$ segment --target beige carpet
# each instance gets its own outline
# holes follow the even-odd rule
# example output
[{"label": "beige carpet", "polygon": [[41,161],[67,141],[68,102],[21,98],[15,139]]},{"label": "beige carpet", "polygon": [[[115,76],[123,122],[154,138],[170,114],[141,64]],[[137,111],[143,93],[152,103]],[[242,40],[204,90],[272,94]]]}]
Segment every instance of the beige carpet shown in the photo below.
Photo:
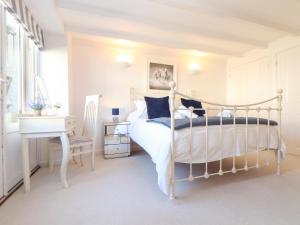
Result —
[{"label": "beige carpet", "polygon": [[[282,175],[276,177],[273,166],[259,170],[236,175],[228,174],[221,177],[213,177],[207,180],[201,179],[193,182],[179,183],[177,189],[179,197],[175,200],[171,201],[158,189],[155,168],[149,156],[142,151],[130,157],[117,159],[105,160],[98,156],[95,171],[91,172],[87,163],[83,168],[76,165],[70,165],[69,174],[70,189],[62,189],[60,184],[58,167],[53,174],[49,174],[47,168],[40,169],[32,178],[32,192],[24,194],[23,188],[19,189],[0,209],[0,225],[7,225],[103,225],[164,225],[171,224],[178,225],[221,224],[240,225],[253,224],[271,225],[300,224],[300,157],[288,156],[282,166]],[[187,173],[186,166],[179,166],[179,174]]]}]

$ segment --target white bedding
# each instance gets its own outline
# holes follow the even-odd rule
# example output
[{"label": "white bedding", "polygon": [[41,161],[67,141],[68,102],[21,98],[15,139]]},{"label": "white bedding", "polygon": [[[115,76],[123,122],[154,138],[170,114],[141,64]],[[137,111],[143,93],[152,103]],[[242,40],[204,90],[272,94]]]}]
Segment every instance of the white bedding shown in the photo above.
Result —
[{"label": "white bedding", "polygon": [[[148,122],[144,119],[139,118],[136,112],[134,112],[129,115],[128,119],[131,123],[130,128],[130,135],[132,139],[148,152],[156,166],[156,170],[158,174],[158,184],[160,188],[165,194],[169,194],[171,174],[171,150],[170,146],[171,136],[171,130],[163,125],[155,123]],[[231,157],[235,154],[237,156],[242,155],[245,151],[245,125],[236,125],[237,131],[237,137],[234,144],[234,130],[233,125],[223,125],[223,138],[220,142],[219,126],[209,126],[208,131],[208,161],[215,161],[220,159],[221,150],[223,158]],[[193,127],[193,143],[192,147],[193,163],[201,163],[205,162],[205,127]],[[175,162],[189,162],[188,145],[189,147],[189,128],[185,129],[175,131],[175,139],[176,151]],[[248,152],[256,151],[256,125],[248,125]],[[267,125],[260,125],[260,130],[259,147],[261,151],[267,148]],[[277,126],[270,126],[270,148],[277,149],[278,141]],[[282,144],[281,149],[284,157],[285,148]]]}]

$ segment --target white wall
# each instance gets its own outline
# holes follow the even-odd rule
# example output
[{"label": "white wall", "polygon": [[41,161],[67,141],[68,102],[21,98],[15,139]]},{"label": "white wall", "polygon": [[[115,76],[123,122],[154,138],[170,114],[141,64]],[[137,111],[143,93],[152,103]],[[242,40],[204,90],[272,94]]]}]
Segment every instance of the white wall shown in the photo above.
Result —
[{"label": "white wall", "polygon": [[249,52],[243,58],[233,58],[228,60],[227,75],[228,88],[227,95],[228,102],[233,103],[248,103],[253,102],[277,95],[276,94],[276,89],[282,88],[284,92],[283,105],[283,136],[290,153],[300,154],[300,91],[299,87],[300,79],[300,37],[291,37],[289,36],[281,39],[270,44],[268,49],[259,49]]},{"label": "white wall", "polygon": [[[221,102],[226,102],[226,62],[224,59],[202,58],[194,58],[190,56],[182,54],[173,55],[166,52],[162,49],[159,51],[146,48],[126,52],[133,57],[133,62],[132,66],[128,68],[124,68],[115,62],[115,58],[122,50],[117,47],[107,45],[99,41],[89,40],[74,37],[70,43],[73,45],[69,51],[72,62],[70,63],[72,72],[71,76],[72,88],[72,96],[73,100],[70,104],[70,113],[82,118],[83,113],[85,96],[92,94],[99,93],[103,95],[101,102],[101,116],[103,120],[111,120],[111,107],[120,107],[123,119],[129,110],[130,101],[129,88],[133,87],[140,91],[145,92],[147,80],[147,59],[155,59],[171,61],[177,64],[178,78],[178,90],[189,94],[191,90],[197,90],[197,95],[205,99]],[[188,65],[193,61],[197,61],[201,63],[203,67],[203,71],[198,75],[189,75]],[[98,138],[98,148],[102,147],[101,140],[101,132]],[[101,131],[102,125],[98,124]]]}]

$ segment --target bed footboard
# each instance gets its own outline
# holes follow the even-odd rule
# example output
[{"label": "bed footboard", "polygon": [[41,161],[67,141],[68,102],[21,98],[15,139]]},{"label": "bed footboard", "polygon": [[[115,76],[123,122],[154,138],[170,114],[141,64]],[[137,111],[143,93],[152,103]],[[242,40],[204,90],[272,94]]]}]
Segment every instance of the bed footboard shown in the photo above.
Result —
[{"label": "bed footboard", "polygon": [[[170,82],[170,91],[169,96],[170,102],[171,124],[171,182],[169,194],[170,199],[175,199],[175,186],[177,181],[192,181],[198,178],[208,178],[215,175],[221,176],[226,173],[231,173],[235,174],[239,171],[247,171],[253,168],[257,169],[261,167],[260,162],[260,157],[261,151],[259,147],[260,127],[259,119],[264,115],[267,120],[267,137],[266,144],[267,142],[266,152],[275,151],[276,174],[280,176],[280,168],[281,158],[280,153],[282,141],[281,138],[281,131],[282,95],[283,91],[280,89],[275,97],[259,102],[251,104],[237,105],[222,104],[210,102],[200,99],[196,99],[176,91],[176,86],[175,82]],[[206,115],[205,134],[205,170],[204,174],[196,176],[193,175],[193,157],[192,153],[193,133],[193,122],[192,115],[195,110],[203,110],[208,116],[212,112],[218,112],[222,113],[225,108],[233,112],[233,129],[234,127],[233,142],[235,143],[237,136],[236,116],[241,112],[247,120],[244,126],[245,132],[245,147],[243,167],[241,168],[237,168],[236,163],[236,150],[233,148],[232,163],[232,168],[229,170],[225,170],[223,166],[223,159],[222,150],[220,150],[219,168],[219,172],[209,173],[208,166],[209,161],[208,156],[209,127],[208,122],[208,117]],[[191,114],[190,118],[189,137],[187,149],[189,160],[189,175],[185,178],[177,179],[175,175],[175,161],[176,155],[175,132],[175,110],[188,110]],[[248,140],[248,134],[249,126],[248,119],[250,113],[257,118],[256,131],[256,147],[255,156],[256,164],[250,166],[248,160]],[[206,106],[201,108],[195,108],[191,107],[187,109],[178,109],[175,105],[175,97],[181,97],[198,101],[199,101]],[[271,114],[275,112],[276,116],[278,133],[277,149],[273,150],[270,149],[270,126]],[[219,134],[221,141],[223,136],[223,120],[221,115],[220,117]],[[265,161],[264,165],[270,165],[270,160],[269,158]]]}]

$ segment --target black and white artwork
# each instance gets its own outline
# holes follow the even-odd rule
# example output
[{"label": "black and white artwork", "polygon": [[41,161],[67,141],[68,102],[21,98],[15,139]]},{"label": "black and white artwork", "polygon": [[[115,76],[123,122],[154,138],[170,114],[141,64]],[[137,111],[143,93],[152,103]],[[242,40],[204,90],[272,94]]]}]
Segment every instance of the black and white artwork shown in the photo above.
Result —
[{"label": "black and white artwork", "polygon": [[148,67],[149,65],[148,72],[148,90],[170,90],[169,83],[172,81],[177,81],[175,80],[176,74],[176,70],[175,65],[169,64],[165,64],[161,63],[153,62],[150,61]]}]

